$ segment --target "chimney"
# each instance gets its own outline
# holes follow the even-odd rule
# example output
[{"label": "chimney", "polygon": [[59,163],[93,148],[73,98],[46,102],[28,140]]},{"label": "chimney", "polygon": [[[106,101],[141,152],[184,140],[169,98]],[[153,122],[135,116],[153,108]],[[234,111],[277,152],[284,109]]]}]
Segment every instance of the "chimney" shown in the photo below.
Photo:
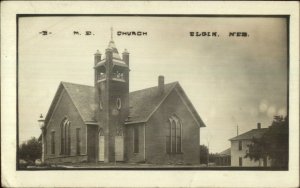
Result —
[{"label": "chimney", "polygon": [[261,129],[261,123],[257,123],[257,129]]},{"label": "chimney", "polygon": [[160,75],[158,78],[158,89],[159,95],[163,94],[164,92],[164,76]]}]

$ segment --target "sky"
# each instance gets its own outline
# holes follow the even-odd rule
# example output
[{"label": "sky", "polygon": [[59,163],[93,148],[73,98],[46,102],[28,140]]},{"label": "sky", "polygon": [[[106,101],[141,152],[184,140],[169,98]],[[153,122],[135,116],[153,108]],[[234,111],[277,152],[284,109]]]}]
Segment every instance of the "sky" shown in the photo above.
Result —
[{"label": "sky", "polygon": [[[287,39],[286,22],[285,18],[235,17],[117,17],[104,16],[86,17],[23,17],[19,19],[19,96],[19,139],[20,143],[32,137],[38,137],[41,132],[37,121],[40,114],[46,115],[59,85],[61,81],[88,85],[92,86],[94,75],[93,67],[94,61],[94,53],[98,50],[104,54],[111,37],[111,27],[113,27],[113,38],[120,54],[126,49],[130,54],[130,91],[156,86],[159,75],[165,75],[165,83],[178,81],[193,104],[206,126],[200,130],[200,144],[208,145],[211,152],[221,152],[230,147],[229,139],[237,135],[237,125],[239,134],[255,128],[260,121],[263,128],[270,126],[274,115],[287,115]],[[138,31],[147,32],[147,36],[118,36],[116,31]],[[191,37],[189,32],[217,32],[218,37]],[[229,32],[247,32],[248,37],[229,37]],[[52,33],[47,35],[40,34],[41,31],[47,31]],[[72,31],[78,31],[82,35],[74,35]],[[91,31],[93,35],[85,35],[85,31]]]}]

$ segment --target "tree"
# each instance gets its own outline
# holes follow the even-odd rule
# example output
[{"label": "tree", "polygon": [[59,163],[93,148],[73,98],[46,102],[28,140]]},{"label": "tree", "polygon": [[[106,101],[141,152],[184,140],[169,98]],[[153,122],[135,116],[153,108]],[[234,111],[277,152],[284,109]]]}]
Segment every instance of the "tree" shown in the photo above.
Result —
[{"label": "tree", "polygon": [[207,164],[208,150],[207,146],[203,145],[200,145],[200,164]]},{"label": "tree", "polygon": [[42,144],[34,137],[31,138],[31,139],[22,143],[19,149],[19,158],[28,161],[33,161],[33,163],[36,159],[40,159],[42,154]]},{"label": "tree", "polygon": [[248,151],[245,156],[245,158],[249,157],[252,160],[256,161],[260,159],[263,159],[270,158],[272,162],[272,166],[281,167],[287,168],[288,164],[288,144],[289,132],[288,134],[289,128],[288,117],[283,118],[282,116],[274,116],[274,119],[271,126],[268,129],[261,138],[253,138],[252,140],[252,144],[248,145],[249,150]]},{"label": "tree", "polygon": [[216,161],[218,154],[216,153],[210,153],[209,156],[209,162],[212,163],[216,163],[217,159]]}]

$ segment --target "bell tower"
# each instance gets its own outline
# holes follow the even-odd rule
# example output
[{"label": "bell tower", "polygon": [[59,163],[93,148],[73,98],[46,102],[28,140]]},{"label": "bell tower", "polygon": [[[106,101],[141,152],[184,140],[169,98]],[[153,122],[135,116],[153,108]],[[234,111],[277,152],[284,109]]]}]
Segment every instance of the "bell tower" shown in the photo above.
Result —
[{"label": "bell tower", "polygon": [[[112,37],[107,48],[105,51],[105,56],[102,60],[99,50],[95,53],[94,78],[95,96],[95,100],[98,106],[97,110],[95,112],[95,118],[98,123],[99,129],[101,129],[102,135],[104,139],[99,140],[99,152],[98,161],[111,162],[124,160],[124,123],[129,115],[129,54],[126,49],[122,54],[122,58],[120,57]],[[101,153],[102,150],[105,154]]]}]

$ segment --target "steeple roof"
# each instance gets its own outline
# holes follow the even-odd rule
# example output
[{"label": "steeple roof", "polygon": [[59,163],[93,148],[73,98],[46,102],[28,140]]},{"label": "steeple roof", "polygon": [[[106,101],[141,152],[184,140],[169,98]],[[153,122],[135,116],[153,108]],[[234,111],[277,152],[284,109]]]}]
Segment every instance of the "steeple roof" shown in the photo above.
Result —
[{"label": "steeple roof", "polygon": [[115,44],[113,40],[112,40],[109,42],[108,49],[112,49],[113,53],[113,57],[114,59],[118,59],[121,60],[121,58],[119,54]]},{"label": "steeple roof", "polygon": [[[113,59],[111,60],[113,60],[113,64],[116,65],[122,66],[124,67],[128,67],[128,66],[121,58],[117,49],[114,41],[112,40],[110,40],[107,48],[108,49],[112,50]],[[97,62],[98,63],[94,66],[97,67],[102,66],[106,61],[106,57],[104,57],[101,61]],[[128,53],[127,51],[126,49],[126,53]]]}]

